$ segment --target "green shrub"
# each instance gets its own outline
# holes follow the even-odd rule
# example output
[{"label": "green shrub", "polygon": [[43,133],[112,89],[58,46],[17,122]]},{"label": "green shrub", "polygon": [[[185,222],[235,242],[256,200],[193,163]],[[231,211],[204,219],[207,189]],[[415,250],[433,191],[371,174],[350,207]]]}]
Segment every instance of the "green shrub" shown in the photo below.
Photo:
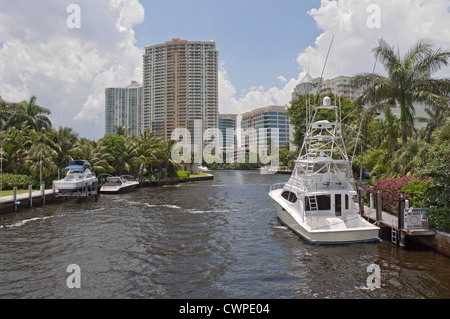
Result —
[{"label": "green shrub", "polygon": [[430,228],[434,228],[438,230],[446,232],[450,232],[450,208],[445,208],[437,207],[435,208],[431,208],[431,209],[427,211],[428,223],[428,227]]},{"label": "green shrub", "polygon": [[33,185],[34,188],[39,186],[39,181],[34,178],[30,176],[24,175],[16,175],[7,173],[3,173],[2,176],[2,189],[5,190],[10,190],[16,187],[19,189],[28,189],[28,185]]},{"label": "green shrub", "polygon": [[431,201],[430,191],[433,186],[433,182],[430,180],[415,180],[410,183],[402,187],[402,191],[409,195],[410,201],[410,206],[418,208],[423,207],[429,207],[436,204]]},{"label": "green shrub", "polygon": [[177,174],[179,181],[185,181],[189,179],[190,175],[191,174],[187,171],[177,171]]},{"label": "green shrub", "polygon": [[419,176],[424,179],[429,179],[433,182],[429,186],[429,194],[431,203],[436,206],[441,207],[450,208],[450,142],[445,142],[427,148],[423,148],[414,161],[415,166]]}]

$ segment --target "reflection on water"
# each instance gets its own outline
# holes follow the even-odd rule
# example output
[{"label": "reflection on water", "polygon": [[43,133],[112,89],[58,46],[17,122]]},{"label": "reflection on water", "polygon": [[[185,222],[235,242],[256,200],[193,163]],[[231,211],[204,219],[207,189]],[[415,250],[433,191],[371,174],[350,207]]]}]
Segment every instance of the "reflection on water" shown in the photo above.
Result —
[{"label": "reflection on water", "polygon": [[[101,196],[98,201],[81,202],[69,201],[0,216],[0,298],[382,298],[450,298],[450,259],[428,250],[407,250],[397,248],[386,242],[337,246],[317,246],[308,244],[277,221],[275,206],[267,194],[271,183],[287,181],[288,175],[262,175],[257,172],[243,171],[214,172],[215,180],[181,184],[176,187],[161,187],[138,189],[131,194]],[[66,271],[69,264],[78,264],[81,270],[81,289],[67,289],[66,280],[69,275]],[[367,289],[368,266],[372,264],[379,265],[381,272],[381,289]]]}]

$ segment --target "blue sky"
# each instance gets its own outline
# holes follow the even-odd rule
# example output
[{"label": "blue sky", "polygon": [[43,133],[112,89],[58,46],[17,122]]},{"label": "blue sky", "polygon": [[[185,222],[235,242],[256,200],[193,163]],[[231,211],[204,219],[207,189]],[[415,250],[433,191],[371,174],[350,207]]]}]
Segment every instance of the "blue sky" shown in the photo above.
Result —
[{"label": "blue sky", "polygon": [[162,43],[173,38],[181,38],[189,40],[202,41],[215,40],[219,53],[219,60],[223,62],[234,85],[242,91],[254,86],[263,86],[268,88],[279,84],[278,76],[282,75],[287,78],[297,77],[299,68],[296,58],[299,52],[303,51],[308,45],[313,44],[320,31],[312,17],[307,14],[309,10],[320,5],[320,1],[278,0],[193,0],[187,1],[167,0],[151,1],[141,1],[145,9],[145,21],[135,27],[137,45],[141,47]]},{"label": "blue sky", "polygon": [[[439,49],[450,50],[450,0],[201,0],[13,0],[0,0],[0,96],[7,101],[20,102],[36,94],[38,103],[53,111],[50,117],[55,127],[66,126],[74,128],[82,138],[100,139],[105,133],[105,87],[127,86],[133,79],[142,83],[142,57],[144,47],[178,38],[194,41],[215,41],[219,52],[219,113],[240,113],[270,105],[289,105],[294,88],[308,71],[314,77],[320,77],[332,36],[335,36],[324,76],[326,78],[372,71],[375,60],[371,51],[381,37],[404,53],[418,40],[424,38],[432,40]],[[70,16],[66,9],[74,3],[80,7],[80,28],[69,28],[67,21]],[[375,6],[378,24],[375,28],[368,23],[375,13],[370,10]],[[440,71],[434,76],[450,77],[450,66]],[[375,72],[383,71],[379,65]]]}]

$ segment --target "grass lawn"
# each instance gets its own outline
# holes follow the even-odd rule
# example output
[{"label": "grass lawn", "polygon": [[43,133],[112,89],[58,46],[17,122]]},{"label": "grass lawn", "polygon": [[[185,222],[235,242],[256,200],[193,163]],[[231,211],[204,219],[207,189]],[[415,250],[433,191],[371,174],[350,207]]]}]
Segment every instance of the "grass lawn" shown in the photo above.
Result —
[{"label": "grass lawn", "polygon": [[[13,195],[13,190],[4,190],[0,192],[0,196],[2,197],[5,196],[9,196]],[[17,190],[17,194],[24,194],[28,193],[28,190]]]},{"label": "grass lawn", "polygon": [[205,176],[209,176],[209,174],[203,173],[199,173],[197,174],[190,174],[189,178],[190,177],[198,177]]}]

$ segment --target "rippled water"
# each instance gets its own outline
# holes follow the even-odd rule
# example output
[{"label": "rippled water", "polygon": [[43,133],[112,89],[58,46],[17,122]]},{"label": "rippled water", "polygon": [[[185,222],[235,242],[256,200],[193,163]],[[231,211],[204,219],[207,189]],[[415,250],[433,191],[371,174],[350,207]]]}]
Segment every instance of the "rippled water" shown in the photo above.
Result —
[{"label": "rippled water", "polygon": [[[249,171],[214,171],[215,180],[182,184],[175,186],[138,189],[131,194],[102,196],[97,201],[81,202],[71,201],[26,209],[14,214],[0,215],[0,298],[270,298],[450,298],[450,259],[431,251],[422,249],[408,250],[394,247],[386,242],[337,246],[317,246],[309,244],[281,225],[277,218],[274,204],[267,194],[271,183],[287,181],[288,175],[264,175]],[[81,270],[81,289],[68,289],[66,282],[68,276],[67,265],[78,264]],[[381,287],[370,290],[367,285],[368,272],[367,267],[372,264],[379,265],[381,273]]]}]

